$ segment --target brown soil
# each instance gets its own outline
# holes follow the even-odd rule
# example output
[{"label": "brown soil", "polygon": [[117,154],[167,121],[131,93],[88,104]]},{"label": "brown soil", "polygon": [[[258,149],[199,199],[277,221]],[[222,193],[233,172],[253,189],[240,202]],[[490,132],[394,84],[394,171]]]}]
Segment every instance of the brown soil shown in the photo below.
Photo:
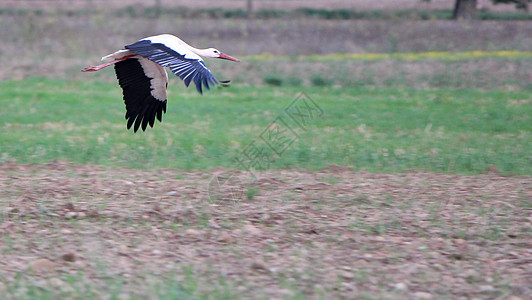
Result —
[{"label": "brown soil", "polygon": [[532,231],[531,221],[532,177],[500,177],[494,169],[487,175],[469,176],[420,173],[390,174],[363,173],[336,166],[316,172],[300,170],[265,171],[255,182],[244,172],[219,169],[213,171],[137,170],[54,162],[45,165],[0,164],[0,277],[4,283],[1,290],[17,281],[15,274],[20,272],[35,284],[56,286],[58,293],[69,285],[59,279],[66,274],[83,274],[91,285],[101,286],[97,293],[107,294],[105,277],[123,276],[128,279],[123,294],[141,296],[148,292],[146,278],[168,274],[183,278],[187,269],[192,270],[201,292],[212,292],[214,282],[222,278],[242,297],[285,298],[298,291],[307,297],[346,298],[433,298],[524,299],[532,293]]}]

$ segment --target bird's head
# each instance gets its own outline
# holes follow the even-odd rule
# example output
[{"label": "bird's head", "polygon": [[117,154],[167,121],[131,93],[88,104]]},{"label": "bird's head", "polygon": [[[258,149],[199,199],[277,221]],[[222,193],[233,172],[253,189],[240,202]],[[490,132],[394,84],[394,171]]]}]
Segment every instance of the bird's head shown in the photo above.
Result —
[{"label": "bird's head", "polygon": [[216,58],[225,59],[237,62],[239,62],[239,60],[224,53],[214,48],[208,48],[207,51],[207,57]]}]

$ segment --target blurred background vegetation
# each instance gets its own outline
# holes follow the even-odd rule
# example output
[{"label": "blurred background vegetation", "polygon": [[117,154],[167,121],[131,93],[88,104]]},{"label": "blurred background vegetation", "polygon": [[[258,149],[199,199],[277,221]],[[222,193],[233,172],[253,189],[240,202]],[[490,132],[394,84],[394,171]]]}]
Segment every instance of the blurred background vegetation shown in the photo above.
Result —
[{"label": "blurred background vegetation", "polygon": [[[3,42],[0,46],[0,79],[21,79],[33,76],[61,78],[83,78],[78,69],[87,64],[93,64],[102,56],[141,38],[165,32],[175,34],[196,47],[216,47],[234,56],[244,57],[246,62],[224,70],[224,74],[236,83],[256,85],[317,85],[366,86],[403,85],[414,87],[482,87],[511,86],[530,87],[530,61],[519,54],[512,56],[472,57],[457,61],[444,61],[437,56],[412,62],[394,58],[370,59],[331,56],[327,59],[300,59],[304,55],[344,54],[488,51],[529,51],[532,47],[532,15],[525,10],[528,0],[506,5],[484,0],[437,1],[404,0],[374,1],[363,0],[323,1],[271,1],[198,1],[194,2],[157,0],[149,1],[49,0],[0,1],[0,37]],[[460,1],[474,1],[475,21],[453,20]],[[113,74],[97,74],[99,80],[114,80]],[[214,69],[220,62],[211,60]]]}]

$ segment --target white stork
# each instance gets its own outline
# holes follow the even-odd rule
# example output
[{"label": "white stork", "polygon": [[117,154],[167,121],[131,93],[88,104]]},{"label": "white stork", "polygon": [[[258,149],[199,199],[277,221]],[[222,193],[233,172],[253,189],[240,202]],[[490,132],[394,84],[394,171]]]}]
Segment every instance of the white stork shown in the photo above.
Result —
[{"label": "white stork", "polygon": [[[85,67],[82,72],[97,71],[113,64],[119,84],[123,90],[123,97],[126,107],[126,116],[128,130],[134,123],[134,133],[140,126],[144,132],[148,124],[152,127],[156,118],[162,122],[162,114],[166,112],[168,75],[163,67],[169,67],[172,72],[184,81],[187,88],[192,80],[195,84],[197,91],[202,95],[202,86],[209,89],[209,84],[214,85],[219,83],[207,67],[201,57],[220,58],[238,62],[240,61],[213,48],[201,49],[194,48],[175,36],[168,34],[162,34],[145,38],[127,46],[123,49],[103,57],[102,60],[114,59],[110,62],[96,66]],[[229,81],[221,81],[223,85]]]}]

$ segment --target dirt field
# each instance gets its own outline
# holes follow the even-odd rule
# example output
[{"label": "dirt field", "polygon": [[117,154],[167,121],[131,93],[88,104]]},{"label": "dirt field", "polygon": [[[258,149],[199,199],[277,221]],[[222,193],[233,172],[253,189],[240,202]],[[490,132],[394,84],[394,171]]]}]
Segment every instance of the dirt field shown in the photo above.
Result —
[{"label": "dirt field", "polygon": [[[145,171],[56,162],[43,165],[0,164],[0,284],[0,291],[20,280],[16,272],[23,272],[26,282],[40,286],[53,286],[57,295],[65,295],[72,286],[64,280],[66,274],[82,274],[89,284],[100,287],[94,291],[104,298],[110,289],[105,278],[123,276],[126,296],[144,296],[143,287],[154,278],[170,273],[182,280],[188,267],[193,272],[201,292],[208,293],[222,277],[238,297],[289,298],[299,295],[314,298],[325,295],[329,298],[478,299],[524,299],[532,293],[531,177],[500,177],[495,172],[478,176],[468,176],[416,173],[390,175],[353,172],[348,169],[333,166],[318,172],[288,170],[264,172],[253,185],[239,187],[243,192],[241,199],[231,199],[227,189],[210,185],[211,198],[208,187],[214,175],[228,172],[224,170],[196,172],[173,170]],[[237,171],[236,183],[247,182],[248,174]]]}]

